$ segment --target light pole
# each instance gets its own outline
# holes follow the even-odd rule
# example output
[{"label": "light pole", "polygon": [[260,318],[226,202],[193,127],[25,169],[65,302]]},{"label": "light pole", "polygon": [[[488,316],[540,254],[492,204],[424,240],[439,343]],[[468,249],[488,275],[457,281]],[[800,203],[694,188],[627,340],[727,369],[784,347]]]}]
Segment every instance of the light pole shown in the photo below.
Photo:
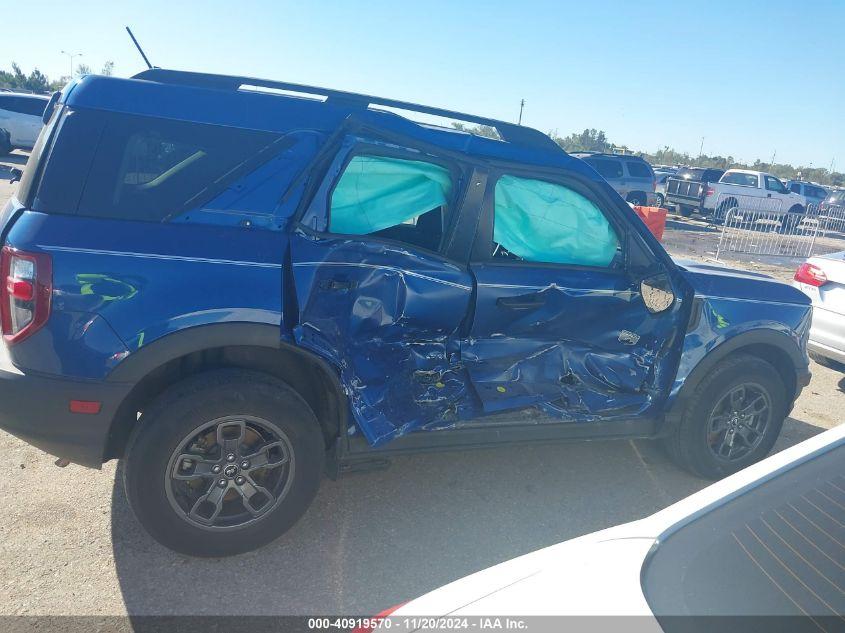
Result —
[{"label": "light pole", "polygon": [[61,53],[69,57],[70,67],[70,73],[69,78],[73,80],[73,59],[78,56],[82,56],[82,53],[72,53],[62,50]]},{"label": "light pole", "polygon": [[519,114],[518,125],[521,125],[522,118],[524,106],[525,104],[525,99],[522,99],[520,105],[520,110]]}]

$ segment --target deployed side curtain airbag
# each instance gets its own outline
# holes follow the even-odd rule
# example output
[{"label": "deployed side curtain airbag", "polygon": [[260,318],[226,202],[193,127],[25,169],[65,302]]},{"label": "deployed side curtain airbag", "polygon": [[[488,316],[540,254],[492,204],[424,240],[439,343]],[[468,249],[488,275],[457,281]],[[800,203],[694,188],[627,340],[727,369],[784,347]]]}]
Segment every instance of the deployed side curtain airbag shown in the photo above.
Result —
[{"label": "deployed side curtain airbag", "polygon": [[618,245],[616,234],[599,208],[587,198],[563,186],[543,181],[502,175],[495,186],[495,214],[494,241],[511,253],[527,261],[607,267],[614,258]]},{"label": "deployed side curtain airbag", "polygon": [[373,156],[354,156],[339,181],[332,195],[329,223],[329,231],[336,233],[362,235],[376,232],[400,224],[446,204],[451,194],[451,179],[448,170],[430,163]]}]

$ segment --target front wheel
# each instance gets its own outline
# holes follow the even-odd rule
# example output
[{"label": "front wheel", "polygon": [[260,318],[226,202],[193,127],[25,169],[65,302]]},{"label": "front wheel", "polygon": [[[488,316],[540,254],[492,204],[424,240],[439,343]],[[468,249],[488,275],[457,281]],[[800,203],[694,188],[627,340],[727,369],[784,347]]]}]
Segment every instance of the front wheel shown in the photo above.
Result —
[{"label": "front wheel", "polygon": [[194,376],[168,390],[145,411],[130,442],[124,469],[124,486],[133,512],[151,536],[170,549],[193,556],[218,557],[248,552],[272,541],[292,526],[303,514],[316,494],[322,475],[325,450],[321,429],[311,409],[289,386],[269,376],[241,370],[222,370]]},{"label": "front wheel", "polygon": [[703,379],[690,399],[679,423],[664,443],[671,458],[683,468],[703,478],[717,479],[741,470],[766,456],[776,441],[787,413],[788,402],[784,382],[773,366],[760,358],[747,355],[737,355],[721,362]]},{"label": "front wheel", "polygon": [[660,208],[663,208],[665,203],[665,198],[663,194],[657,193],[656,195],[655,193],[656,201],[656,206]]}]

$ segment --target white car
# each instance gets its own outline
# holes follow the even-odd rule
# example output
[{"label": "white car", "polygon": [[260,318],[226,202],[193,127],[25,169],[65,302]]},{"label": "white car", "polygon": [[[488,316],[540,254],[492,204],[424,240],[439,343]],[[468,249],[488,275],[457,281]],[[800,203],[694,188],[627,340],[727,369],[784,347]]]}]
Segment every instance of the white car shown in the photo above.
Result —
[{"label": "white car", "polygon": [[794,276],[793,285],[811,298],[813,307],[812,323],[809,335],[808,346],[811,355],[821,363],[840,369],[845,367],[845,356],[845,251],[812,257],[799,266]]},{"label": "white car", "polygon": [[9,92],[0,92],[0,155],[4,155],[16,148],[28,150],[32,149],[43,125],[42,115],[51,97],[30,94]]},{"label": "white car", "polygon": [[751,211],[781,211],[801,214],[805,212],[807,201],[803,196],[793,193],[775,176],[765,172],[736,169],[730,169],[723,174],[719,181],[708,186],[702,206],[705,211],[714,213],[717,218],[722,219],[732,209]]},{"label": "white car", "polygon": [[[772,456],[698,492],[646,518],[570,540],[500,564],[453,582],[380,615],[389,616],[395,630],[422,617],[485,617],[601,615],[645,616],[632,622],[617,620],[619,627],[605,630],[651,630],[655,631],[726,630],[843,630],[845,607],[845,423]],[[755,618],[733,618],[729,621],[699,622],[704,628],[691,627],[691,619],[668,616],[796,616],[775,626]],[[544,630],[569,630],[566,622],[539,621]],[[574,630],[590,630],[589,622],[579,621]]]}]

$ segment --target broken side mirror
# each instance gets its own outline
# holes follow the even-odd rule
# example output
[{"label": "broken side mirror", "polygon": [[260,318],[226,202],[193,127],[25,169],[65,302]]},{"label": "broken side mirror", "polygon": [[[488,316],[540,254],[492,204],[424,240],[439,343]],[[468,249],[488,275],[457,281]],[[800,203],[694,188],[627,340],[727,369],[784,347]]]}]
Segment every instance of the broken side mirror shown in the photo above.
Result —
[{"label": "broken side mirror", "polygon": [[640,290],[643,301],[649,312],[653,314],[658,314],[668,309],[674,304],[675,296],[668,275],[662,273],[643,279],[640,283]]}]

